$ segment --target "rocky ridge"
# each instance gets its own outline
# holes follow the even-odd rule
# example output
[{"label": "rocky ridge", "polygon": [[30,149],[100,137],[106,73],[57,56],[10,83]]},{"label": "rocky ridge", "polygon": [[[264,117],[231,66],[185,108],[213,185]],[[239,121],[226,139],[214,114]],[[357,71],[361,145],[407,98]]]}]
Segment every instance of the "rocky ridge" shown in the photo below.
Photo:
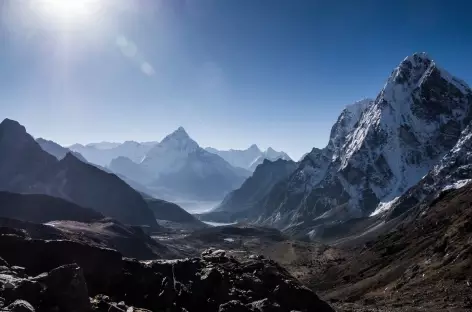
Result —
[{"label": "rocky ridge", "polygon": [[440,67],[426,53],[416,53],[404,59],[394,70],[375,100],[365,100],[345,109],[332,129],[328,145],[323,149],[313,149],[301,162],[297,170],[287,179],[276,186],[266,198],[262,215],[256,219],[258,223],[285,228],[307,222],[336,222],[365,216],[385,210],[385,205],[400,196],[417,183],[453,148],[471,119],[472,113],[472,91],[464,82],[454,77]]},{"label": "rocky ridge", "polygon": [[62,311],[218,311],[246,311],[250,312],[271,311],[333,311],[326,303],[322,301],[312,292],[298,282],[281,267],[272,261],[259,257],[239,261],[220,250],[207,250],[198,258],[168,261],[160,260],[141,262],[121,257],[119,253],[113,250],[94,247],[75,242],[63,240],[36,240],[25,237],[23,233],[11,228],[0,228],[0,309],[7,311],[50,311],[55,309]]}]

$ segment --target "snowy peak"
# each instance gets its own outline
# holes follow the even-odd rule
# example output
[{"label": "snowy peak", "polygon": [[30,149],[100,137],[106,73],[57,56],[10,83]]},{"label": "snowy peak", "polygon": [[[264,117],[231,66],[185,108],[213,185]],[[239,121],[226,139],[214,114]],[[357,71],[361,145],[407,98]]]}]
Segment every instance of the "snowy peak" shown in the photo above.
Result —
[{"label": "snowy peak", "polygon": [[327,148],[327,152],[332,154],[333,159],[335,159],[340,155],[338,155],[341,148],[344,144],[346,140],[346,136],[351,132],[358,123],[361,118],[363,113],[372,105],[373,101],[372,99],[363,99],[346,106],[344,110],[341,113],[336,122],[333,126],[331,130],[329,143]]},{"label": "snowy peak", "polygon": [[256,144],[252,144],[246,151],[250,152],[261,153],[261,151],[257,145]]},{"label": "snowy peak", "polygon": [[431,66],[435,66],[435,64],[429,56],[424,52],[420,53],[416,53],[405,58],[394,71],[390,79],[396,83],[403,84],[407,84],[411,86],[418,83],[421,78],[428,70]]},{"label": "snowy peak", "polygon": [[144,158],[141,163],[146,170],[157,176],[163,173],[175,172],[181,168],[185,163],[189,155],[190,154],[200,149],[198,143],[191,139],[183,127],[179,127],[176,131],[168,135],[158,144],[151,148]]},{"label": "snowy peak", "polygon": [[180,126],[179,128],[170,134],[165,137],[162,141],[162,143],[169,140],[192,140],[184,128]]},{"label": "snowy peak", "polygon": [[282,227],[307,220],[320,218],[336,221],[369,214],[380,209],[418,183],[433,167],[457,143],[462,131],[472,119],[472,92],[466,83],[454,77],[441,68],[425,53],[416,53],[405,58],[393,71],[375,100],[366,99],[347,106],[341,113],[331,132],[329,144],[323,149],[315,149],[302,160],[297,169],[289,178],[284,190],[275,190],[271,196],[276,199],[279,194],[283,194],[278,200],[265,208],[266,213],[263,222]]}]

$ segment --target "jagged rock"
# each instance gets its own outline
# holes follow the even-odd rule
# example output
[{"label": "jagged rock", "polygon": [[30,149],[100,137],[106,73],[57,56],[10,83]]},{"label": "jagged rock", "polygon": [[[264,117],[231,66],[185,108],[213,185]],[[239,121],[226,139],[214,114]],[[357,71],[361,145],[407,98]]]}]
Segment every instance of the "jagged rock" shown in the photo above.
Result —
[{"label": "jagged rock", "polygon": [[91,307],[89,299],[87,286],[82,269],[75,264],[71,264],[56,268],[49,272],[43,279],[46,285],[47,290],[44,301],[50,306],[57,307],[59,311],[81,312],[90,311]]},{"label": "jagged rock", "polygon": [[6,306],[6,311],[17,312],[35,312],[35,310],[31,304],[26,301],[22,300],[17,300],[11,304],[7,307]]},{"label": "jagged rock", "polygon": [[[0,275],[3,290],[0,294],[9,303],[17,299],[27,300],[36,307],[68,311],[141,311],[137,307],[157,311],[276,311],[279,306],[281,311],[333,311],[327,304],[289,275],[287,271],[273,261],[264,259],[249,259],[241,262],[227,255],[224,250],[205,250],[200,258],[173,260],[159,260],[140,262],[136,260],[123,258],[113,250],[102,249],[70,241],[45,241],[21,237],[14,235],[0,235],[0,255],[11,264],[24,266],[27,274],[41,274],[33,278],[20,278],[15,271],[11,269],[13,275]],[[89,296],[95,296],[91,303],[87,300]]]},{"label": "jagged rock", "polygon": [[228,302],[220,305],[218,311],[219,312],[251,312],[251,310],[242,303],[240,301],[234,300],[232,300]]},{"label": "jagged rock", "polygon": [[61,266],[73,263],[77,263],[82,269],[86,278],[89,290],[95,293],[106,292],[112,282],[113,278],[121,273],[122,267],[122,256],[117,251],[109,249],[93,247],[86,244],[64,240],[55,240],[47,241],[34,239],[30,239],[14,235],[0,235],[0,256],[10,263],[21,266],[26,268],[26,274],[34,276],[54,269]]}]

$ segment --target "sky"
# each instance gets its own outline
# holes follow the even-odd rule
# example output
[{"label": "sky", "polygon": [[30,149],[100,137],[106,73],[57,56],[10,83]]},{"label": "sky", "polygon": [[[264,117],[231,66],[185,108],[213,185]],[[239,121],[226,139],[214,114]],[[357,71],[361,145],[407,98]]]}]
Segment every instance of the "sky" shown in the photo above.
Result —
[{"label": "sky", "polygon": [[366,97],[375,98],[393,69],[405,56],[424,50],[442,67],[472,85],[472,2],[423,0],[412,1],[342,0],[318,1],[240,0],[1,0],[0,7],[0,118],[18,119],[33,136],[51,139],[63,145],[107,141],[158,141],[181,125],[203,147],[210,146],[221,149],[244,149],[255,143],[262,148],[272,147],[286,152],[295,159],[314,148],[326,146],[331,128],[344,106]]}]

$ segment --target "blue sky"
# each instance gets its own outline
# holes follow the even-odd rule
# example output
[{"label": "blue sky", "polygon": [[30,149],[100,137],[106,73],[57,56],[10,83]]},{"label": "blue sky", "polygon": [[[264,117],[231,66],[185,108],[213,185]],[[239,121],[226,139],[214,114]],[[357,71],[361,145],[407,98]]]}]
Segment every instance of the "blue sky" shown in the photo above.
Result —
[{"label": "blue sky", "polygon": [[255,142],[264,149],[269,146],[287,151],[295,159],[315,146],[323,147],[327,142],[331,126],[344,106],[365,97],[375,97],[394,67],[406,56],[417,51],[426,51],[445,69],[472,84],[472,33],[471,4],[466,1],[363,1],[202,0],[135,0],[83,0],[90,6],[78,13],[71,13],[56,7],[59,0],[31,0],[40,3],[40,7],[27,5],[30,0],[5,0],[1,2],[0,45],[0,116],[16,119],[25,125],[31,134],[54,140],[64,145],[81,142],[138,140],[142,141],[159,140],[182,124],[199,145],[220,148],[245,148]]}]

